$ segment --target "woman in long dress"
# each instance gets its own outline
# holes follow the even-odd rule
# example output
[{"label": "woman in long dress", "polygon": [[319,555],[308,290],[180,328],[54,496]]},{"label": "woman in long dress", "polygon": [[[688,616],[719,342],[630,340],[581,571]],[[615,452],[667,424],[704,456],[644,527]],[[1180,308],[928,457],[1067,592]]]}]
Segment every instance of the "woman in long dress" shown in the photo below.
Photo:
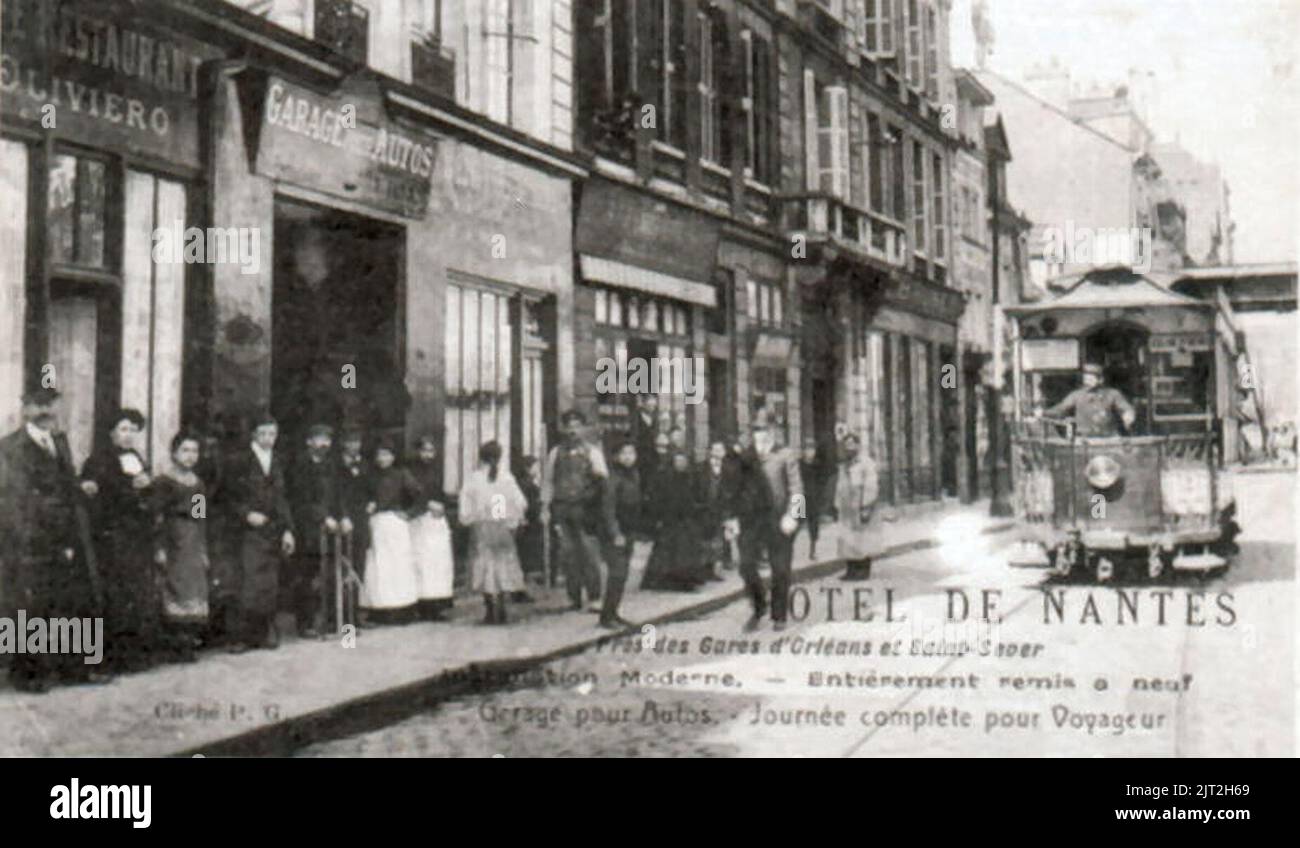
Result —
[{"label": "woman in long dress", "polygon": [[874,461],[860,450],[860,443],[856,435],[847,434],[842,441],[842,457],[837,470],[835,493],[835,503],[841,527],[838,543],[838,555],[847,562],[842,580],[865,580],[870,578],[872,560],[883,551],[883,523],[878,502],[879,488],[878,474]]},{"label": "woman in long dress", "polygon": [[114,417],[109,442],[91,455],[83,466],[82,479],[94,484],[95,548],[104,592],[105,622],[105,660],[113,671],[140,671],[154,663],[160,628],[160,601],[153,546],[152,480],[144,460],[135,445],[144,427],[144,417],[134,409],[121,409]]},{"label": "woman in long dress", "polygon": [[418,599],[417,579],[413,562],[409,514],[419,506],[420,494],[418,484],[407,470],[395,466],[396,450],[392,440],[382,440],[376,449],[370,501],[365,506],[369,517],[370,544],[366,557],[362,604],[369,612],[372,623],[392,622],[409,620]]},{"label": "woman in long dress", "polygon": [[432,436],[425,436],[419,440],[417,456],[410,469],[421,492],[419,511],[410,523],[412,554],[416,575],[419,616],[427,620],[440,620],[453,602],[454,564],[451,535],[446,516],[445,506],[440,495],[441,475],[437,461],[437,447]]},{"label": "woman in long dress", "polygon": [[486,608],[484,624],[504,624],[506,620],[506,594],[524,590],[524,579],[515,544],[514,531],[522,522],[527,505],[525,497],[511,473],[501,467],[502,448],[495,440],[482,445],[479,456],[480,466],[466,480],[459,497],[459,520],[470,529],[469,553],[471,565],[471,587],[484,594]]},{"label": "woman in long dress", "polygon": [[677,452],[672,455],[670,468],[657,474],[649,495],[657,504],[655,519],[654,546],[640,585],[643,590],[676,591],[693,592],[706,580],[697,529],[699,510],[695,498],[695,479],[691,472],[689,459],[685,453]]},{"label": "woman in long dress", "polygon": [[209,622],[209,556],[206,530],[207,492],[205,484],[195,470],[200,454],[200,437],[180,432],[171,443],[172,468],[154,480],[153,500],[159,520],[155,559],[162,570],[162,614],[172,642],[182,662],[194,661],[198,635]]}]

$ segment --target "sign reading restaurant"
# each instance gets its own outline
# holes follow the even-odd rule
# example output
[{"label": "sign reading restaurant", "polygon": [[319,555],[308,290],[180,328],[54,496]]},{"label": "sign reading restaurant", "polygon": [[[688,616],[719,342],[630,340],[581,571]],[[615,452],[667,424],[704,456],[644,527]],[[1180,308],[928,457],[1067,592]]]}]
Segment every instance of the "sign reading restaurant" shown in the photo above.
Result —
[{"label": "sign reading restaurant", "polygon": [[358,115],[358,104],[342,96],[325,96],[272,76],[267,81],[256,167],[259,173],[411,218],[422,219],[427,209],[436,153],[436,141],[383,118],[369,122]]},{"label": "sign reading restaurant", "polygon": [[59,135],[134,154],[140,153],[198,167],[198,74],[202,62],[213,54],[210,48],[175,36],[145,29],[138,21],[114,19],[110,3],[67,2],[55,3],[50,0],[5,0],[0,18],[0,113],[6,118],[36,124]]}]

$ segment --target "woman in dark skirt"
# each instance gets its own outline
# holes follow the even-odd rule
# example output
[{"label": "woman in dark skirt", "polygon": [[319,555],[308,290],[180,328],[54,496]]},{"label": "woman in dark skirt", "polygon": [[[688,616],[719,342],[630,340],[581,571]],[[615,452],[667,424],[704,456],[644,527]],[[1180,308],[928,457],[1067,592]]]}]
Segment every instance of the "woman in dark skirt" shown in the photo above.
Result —
[{"label": "woman in dark skirt", "polygon": [[678,451],[672,457],[670,469],[659,473],[651,490],[651,495],[657,503],[654,547],[641,582],[641,589],[669,591],[695,591],[703,581],[700,552],[700,543],[696,533],[697,505],[692,495],[695,482],[687,455]]},{"label": "woman in dark skirt", "polygon": [[143,457],[135,447],[146,421],[135,409],[122,409],[114,416],[108,442],[90,456],[82,468],[82,479],[93,484],[94,540],[104,597],[105,625],[105,661],[113,672],[140,671],[154,663],[160,629],[160,601],[158,576],[154,560],[154,518],[151,499],[152,481]]},{"label": "woman in dark skirt", "polygon": [[180,432],[173,440],[171,447],[173,467],[154,480],[153,502],[159,517],[156,560],[162,569],[162,615],[168,631],[168,640],[182,661],[194,661],[199,634],[207,624],[209,613],[209,594],[208,589],[209,559],[206,530],[207,494],[205,483],[195,471],[200,455],[200,437]]},{"label": "woman in dark skirt", "polygon": [[[526,456],[521,463],[522,476],[517,482],[527,501],[523,524],[516,530],[516,540],[521,566],[526,578],[541,582],[544,578],[544,549],[545,543],[544,526],[541,520],[541,465],[536,457]],[[516,594],[512,599],[520,602],[532,601],[531,597],[524,591]]]}]

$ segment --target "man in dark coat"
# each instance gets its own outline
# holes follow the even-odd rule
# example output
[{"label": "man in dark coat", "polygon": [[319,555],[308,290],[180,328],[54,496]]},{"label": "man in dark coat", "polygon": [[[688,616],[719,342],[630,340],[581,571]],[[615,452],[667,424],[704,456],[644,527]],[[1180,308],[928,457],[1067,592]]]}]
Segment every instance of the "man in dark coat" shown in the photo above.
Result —
[{"label": "man in dark coat", "polygon": [[740,514],[740,572],[753,607],[753,615],[745,626],[748,631],[756,630],[769,608],[767,593],[758,571],[763,552],[767,553],[771,571],[771,589],[770,608],[775,630],[784,630],[787,622],[788,598],[792,574],[793,537],[799,526],[798,517],[805,508],[803,485],[796,457],[788,449],[775,447],[775,434],[768,429],[766,419],[759,417],[753,425],[753,448],[742,457],[745,493]]},{"label": "man in dark coat", "polygon": [[[79,484],[65,436],[58,431],[58,391],[44,387],[23,395],[24,426],[0,440],[0,614],[13,618],[22,610],[28,619],[92,618],[100,614],[98,581],[84,498],[93,488],[92,484]],[[44,692],[59,680],[104,682],[109,678],[87,662],[88,656],[64,650],[60,653],[16,653],[12,658],[10,677],[17,689]]]},{"label": "man in dark coat", "polygon": [[237,534],[239,622],[243,643],[231,646],[237,652],[245,647],[278,648],[279,635],[275,625],[275,616],[278,609],[280,570],[283,559],[292,556],[295,549],[294,525],[288,501],[282,459],[274,450],[279,428],[269,413],[254,417],[251,443],[233,456],[224,479],[224,492],[230,515],[230,530]]},{"label": "man in dark coat", "polygon": [[[738,535],[739,498],[741,494],[740,471],[739,464],[729,460],[727,442],[715,439],[710,445],[708,458],[697,467],[694,489],[704,578],[722,580],[716,569],[720,565],[734,567],[731,557],[732,543]],[[730,522],[732,530],[726,530]]]},{"label": "man in dark coat", "polygon": [[[294,526],[300,533],[295,554],[288,567],[283,587],[289,595],[287,599],[295,616],[300,636],[314,639],[324,630],[327,605],[323,592],[333,583],[326,558],[339,525],[338,467],[331,454],[333,431],[328,425],[316,424],[308,429],[305,449],[289,469],[287,480],[288,495]],[[322,531],[326,537],[322,548]]]},{"label": "man in dark coat", "polygon": [[633,626],[619,615],[619,607],[627,580],[633,544],[631,528],[637,527],[641,519],[641,486],[636,466],[637,456],[635,444],[630,441],[625,441],[617,446],[609,477],[605,485],[603,501],[604,527],[601,535],[602,553],[608,570],[599,626],[611,630],[621,630]]},{"label": "man in dark coat", "polygon": [[601,580],[599,543],[601,508],[609,472],[602,450],[582,437],[587,420],[579,411],[569,409],[561,417],[561,439],[548,455],[542,486],[543,522],[553,526],[557,542],[556,559],[563,571],[572,609],[579,612],[583,607],[583,589],[587,592],[588,609],[600,613]]}]

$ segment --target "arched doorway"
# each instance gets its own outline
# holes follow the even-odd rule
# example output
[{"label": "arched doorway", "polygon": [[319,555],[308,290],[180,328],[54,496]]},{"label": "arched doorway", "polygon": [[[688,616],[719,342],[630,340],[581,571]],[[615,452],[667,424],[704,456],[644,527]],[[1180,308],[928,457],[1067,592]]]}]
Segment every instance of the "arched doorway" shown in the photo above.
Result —
[{"label": "arched doorway", "polygon": [[1110,322],[1090,330],[1084,337],[1084,362],[1098,363],[1102,366],[1106,384],[1119,390],[1133,405],[1137,413],[1134,429],[1137,434],[1149,432],[1150,426],[1149,384],[1147,344],[1149,332],[1141,326],[1119,322]]}]

